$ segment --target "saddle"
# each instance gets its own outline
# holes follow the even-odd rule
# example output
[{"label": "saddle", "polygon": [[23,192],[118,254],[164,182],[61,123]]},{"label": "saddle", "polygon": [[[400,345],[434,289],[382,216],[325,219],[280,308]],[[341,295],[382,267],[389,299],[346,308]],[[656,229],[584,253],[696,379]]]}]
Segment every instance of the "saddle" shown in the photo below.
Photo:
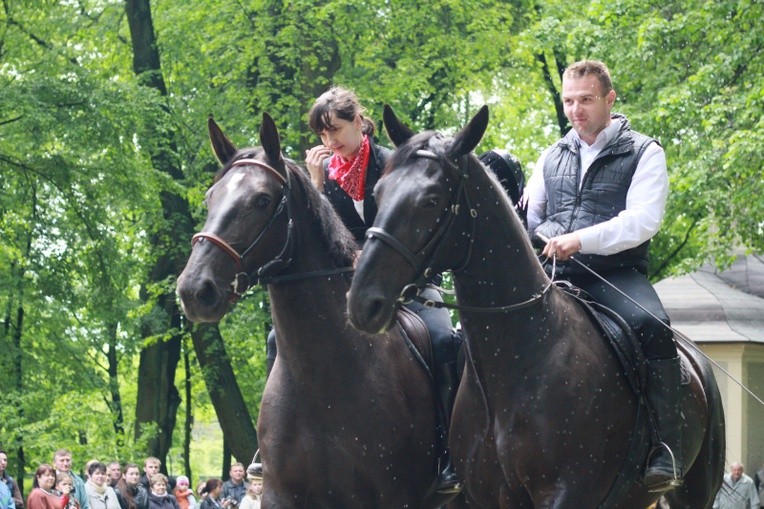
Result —
[{"label": "saddle", "polygon": [[623,318],[608,307],[596,302],[585,292],[567,283],[555,283],[573,298],[599,327],[607,339],[622,367],[623,371],[632,390],[637,398],[641,400],[643,391],[646,381],[646,361],[640,344],[633,330]]},{"label": "saddle", "polygon": [[432,345],[428,329],[422,318],[402,305],[397,311],[396,320],[396,324],[403,336],[406,344],[416,359],[428,373],[432,373],[432,364],[433,360]]}]

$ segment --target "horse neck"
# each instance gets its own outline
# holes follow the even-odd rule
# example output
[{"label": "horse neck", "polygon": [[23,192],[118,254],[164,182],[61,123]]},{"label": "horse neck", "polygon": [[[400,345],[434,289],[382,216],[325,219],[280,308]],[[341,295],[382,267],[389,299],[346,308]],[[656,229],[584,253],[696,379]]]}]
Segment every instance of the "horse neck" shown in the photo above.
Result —
[{"label": "horse neck", "polygon": [[[327,276],[310,277],[294,281],[277,282],[268,286],[273,319],[279,338],[279,355],[290,358],[290,362],[316,362],[315,354],[343,348],[351,339],[353,329],[348,326],[346,314],[346,297],[350,284],[347,274],[335,274]],[[293,214],[294,226],[296,234],[293,257],[286,274],[305,274],[313,271],[338,268],[336,263],[329,251],[329,233],[322,232],[318,226],[312,212],[303,206],[296,206]]]},{"label": "horse neck", "polygon": [[460,301],[466,305],[491,307],[507,305],[524,301],[543,290],[549,281],[529,241],[526,231],[499,184],[482,171],[472,171],[466,190],[469,196],[471,206],[477,213],[474,219],[474,241],[469,258],[463,268],[454,272],[455,285]]}]

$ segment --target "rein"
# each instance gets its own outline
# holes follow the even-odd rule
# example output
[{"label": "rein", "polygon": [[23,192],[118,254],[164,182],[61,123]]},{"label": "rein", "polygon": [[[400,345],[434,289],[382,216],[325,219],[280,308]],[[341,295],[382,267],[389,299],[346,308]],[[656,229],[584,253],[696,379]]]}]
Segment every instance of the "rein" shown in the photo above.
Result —
[{"label": "rein", "polygon": [[491,307],[467,306],[466,305],[452,304],[445,302],[438,302],[427,299],[418,294],[414,295],[411,299],[421,303],[427,307],[454,309],[455,310],[476,313],[506,313],[526,308],[531,306],[541,301],[553,285],[553,281],[551,281],[539,292],[533,295],[527,300],[517,303],[503,306]]},{"label": "rein", "polygon": [[[259,284],[273,284],[281,282],[302,280],[350,272],[354,271],[354,267],[344,267],[281,275],[272,274],[288,267],[291,263],[294,249],[294,233],[295,229],[291,205],[291,183],[288,169],[286,173],[286,177],[270,165],[252,158],[244,158],[234,162],[230,168],[237,166],[251,165],[259,167],[278,180],[282,185],[283,194],[278,206],[265,226],[250,245],[241,253],[216,234],[208,232],[199,232],[192,237],[192,247],[202,240],[207,240],[219,248],[234,261],[237,271],[231,284],[231,300],[235,301],[240,297],[252,286]],[[260,242],[279,216],[285,212],[287,216],[287,234],[283,247],[278,255],[252,273],[247,272],[243,267],[243,260],[252,249]]]}]

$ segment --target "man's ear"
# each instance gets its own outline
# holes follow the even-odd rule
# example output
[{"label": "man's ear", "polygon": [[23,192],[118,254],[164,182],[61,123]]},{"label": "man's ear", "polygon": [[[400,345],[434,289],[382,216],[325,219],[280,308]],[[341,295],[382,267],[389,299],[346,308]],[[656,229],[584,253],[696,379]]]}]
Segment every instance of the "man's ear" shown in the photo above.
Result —
[{"label": "man's ear", "polygon": [[610,108],[612,108],[616,99],[617,94],[616,94],[615,90],[610,90],[606,97],[607,99],[607,103]]}]

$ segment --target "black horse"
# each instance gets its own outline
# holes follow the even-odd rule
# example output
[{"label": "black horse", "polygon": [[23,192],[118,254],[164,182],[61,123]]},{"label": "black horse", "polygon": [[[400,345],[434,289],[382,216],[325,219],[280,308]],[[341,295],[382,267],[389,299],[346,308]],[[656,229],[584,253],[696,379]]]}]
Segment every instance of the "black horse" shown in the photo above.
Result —
[{"label": "black horse", "polygon": [[223,166],[206,195],[208,213],[203,232],[194,235],[194,248],[176,287],[186,315],[194,322],[218,322],[228,310],[230,303],[253,282],[268,283],[272,315],[278,338],[278,356],[264,391],[258,425],[264,481],[263,507],[296,508],[434,508],[446,501],[433,493],[438,472],[437,408],[431,380],[415,356],[427,358],[429,345],[415,334],[408,346],[398,325],[385,334],[370,335],[351,328],[345,314],[350,271],[356,254],[354,240],[327,202],[308,180],[306,172],[282,156],[277,128],[266,113],[260,131],[261,148],[237,149],[210,118],[209,131],[214,151]]},{"label": "black horse", "polygon": [[[661,493],[650,493],[638,479],[650,442],[644,410],[615,353],[590,315],[568,294],[552,284],[538,260],[525,231],[497,181],[471,153],[487,127],[488,113],[485,107],[451,140],[433,131],[415,134],[386,107],[384,123],[397,149],[375,190],[379,211],[357,266],[349,297],[349,315],[353,324],[364,331],[384,331],[390,324],[399,300],[411,298],[429,274],[452,269],[466,345],[467,363],[454,408],[450,433],[451,451],[469,501],[478,507],[591,509],[598,507],[641,508],[655,501]],[[725,445],[723,407],[708,361],[681,339],[677,345],[690,379],[683,387],[682,406],[686,418],[682,449],[687,469],[684,485],[666,494],[673,508],[710,509],[723,473]]]}]

